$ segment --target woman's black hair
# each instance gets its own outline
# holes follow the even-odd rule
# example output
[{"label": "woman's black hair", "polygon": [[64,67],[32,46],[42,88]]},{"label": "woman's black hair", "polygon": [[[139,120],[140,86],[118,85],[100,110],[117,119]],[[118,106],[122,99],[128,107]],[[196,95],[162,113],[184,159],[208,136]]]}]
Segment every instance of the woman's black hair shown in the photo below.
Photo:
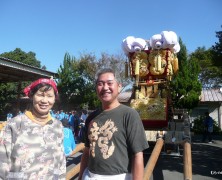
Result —
[{"label": "woman's black hair", "polygon": [[37,85],[30,91],[29,96],[29,97],[33,97],[33,96],[40,88],[45,87],[43,91],[44,92],[49,91],[47,90],[53,89],[54,91],[55,97],[57,95],[55,91],[51,85],[43,83]]}]

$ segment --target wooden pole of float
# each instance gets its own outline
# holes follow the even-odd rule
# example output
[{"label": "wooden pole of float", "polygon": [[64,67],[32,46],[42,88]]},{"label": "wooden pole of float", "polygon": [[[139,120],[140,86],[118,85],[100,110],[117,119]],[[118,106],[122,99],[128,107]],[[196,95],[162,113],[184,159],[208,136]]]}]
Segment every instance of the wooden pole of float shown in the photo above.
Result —
[{"label": "wooden pole of float", "polygon": [[78,163],[78,164],[71,169],[71,170],[66,173],[66,180],[70,180],[71,179],[79,173],[80,169],[80,163]]},{"label": "wooden pole of float", "polygon": [[184,148],[182,149],[184,149],[183,154],[184,170],[184,180],[192,180],[192,158],[191,147],[190,128],[190,122],[189,118],[188,113],[183,113],[184,127],[184,145],[183,143]]},{"label": "wooden pole of float", "polygon": [[[80,169],[80,163],[79,163],[71,169],[66,173],[66,180],[70,180],[71,179],[79,173]],[[85,146],[84,147],[84,143],[79,143],[81,144],[78,144],[71,154],[70,156],[72,156],[79,152],[83,150]]]},{"label": "wooden pole of float", "polygon": [[184,144],[183,158],[184,164],[184,180],[192,180],[192,160],[191,149],[191,145],[189,141],[185,141]]},{"label": "wooden pole of float", "polygon": [[74,149],[70,155],[71,156],[72,156],[78,152],[84,149],[85,146],[84,143],[81,143],[77,145],[75,149]]},{"label": "wooden pole of float", "polygon": [[147,163],[146,168],[145,166],[144,176],[143,180],[149,180],[152,174],[153,170],[155,166],[161,151],[164,143],[164,140],[162,138],[158,138],[160,139],[157,139],[155,146]]}]

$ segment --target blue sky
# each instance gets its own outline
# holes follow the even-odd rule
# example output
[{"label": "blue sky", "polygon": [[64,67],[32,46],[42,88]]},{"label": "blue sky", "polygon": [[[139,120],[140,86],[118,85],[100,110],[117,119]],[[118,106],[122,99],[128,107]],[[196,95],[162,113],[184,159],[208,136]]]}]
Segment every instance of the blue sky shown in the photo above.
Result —
[{"label": "blue sky", "polygon": [[221,31],[222,19],[222,0],[189,0],[185,1],[171,0],[166,1],[164,0],[155,1],[141,0],[136,1],[128,0],[96,0],[92,1],[80,0],[82,1],[68,0],[0,0],[0,54],[6,52],[12,51],[16,48],[20,48],[26,52],[32,51],[36,53],[36,58],[41,61],[41,65],[45,65],[49,71],[56,72],[63,61],[66,52],[73,56],[78,57],[80,53],[95,53],[99,58],[102,51],[113,55],[122,52],[121,43],[124,38],[131,35],[145,39],[149,39],[152,35],[161,33],[161,31],[168,30],[176,32],[179,37],[181,37],[189,52],[193,52],[198,47],[204,46],[208,48],[218,42],[215,31]]}]

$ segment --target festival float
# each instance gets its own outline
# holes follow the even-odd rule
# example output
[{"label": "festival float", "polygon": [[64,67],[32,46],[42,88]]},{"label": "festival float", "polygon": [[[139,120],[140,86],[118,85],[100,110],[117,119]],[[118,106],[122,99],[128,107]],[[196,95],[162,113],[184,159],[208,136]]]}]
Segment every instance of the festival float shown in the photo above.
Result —
[{"label": "festival float", "polygon": [[[172,31],[162,31],[161,33],[153,35],[149,40],[132,36],[126,37],[122,42],[122,49],[127,57],[126,68],[126,76],[128,72],[133,80],[133,87],[132,94],[128,101],[129,106],[135,109],[139,114],[143,123],[148,142],[155,142],[155,146],[146,167],[144,179],[149,179],[159,156],[161,153],[165,153],[169,155],[180,155],[180,146],[183,147],[184,171],[184,179],[192,179],[192,167],[190,137],[190,122],[187,110],[185,109],[177,109],[173,107],[173,103],[171,98],[170,83],[177,74],[179,70],[178,59],[177,54],[180,50],[180,46],[177,34]],[[172,149],[168,148],[170,147],[175,147]]]}]

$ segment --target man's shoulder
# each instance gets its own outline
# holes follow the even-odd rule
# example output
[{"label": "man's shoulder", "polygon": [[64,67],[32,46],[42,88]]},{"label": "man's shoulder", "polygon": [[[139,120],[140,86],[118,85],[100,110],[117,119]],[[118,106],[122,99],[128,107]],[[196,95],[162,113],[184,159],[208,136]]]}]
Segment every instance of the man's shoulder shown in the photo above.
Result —
[{"label": "man's shoulder", "polygon": [[129,106],[122,104],[121,103],[119,107],[122,108],[131,110],[133,109]]},{"label": "man's shoulder", "polygon": [[87,119],[92,119],[97,116],[97,115],[101,113],[101,109],[97,108],[99,109],[97,109],[90,113],[87,117]]},{"label": "man's shoulder", "polygon": [[85,121],[85,126],[88,127],[88,126],[93,119],[101,113],[100,109],[96,109],[95,111],[91,112],[88,116]]},{"label": "man's shoulder", "polygon": [[213,121],[213,119],[210,115],[208,118],[205,119],[208,121]]},{"label": "man's shoulder", "polygon": [[119,110],[120,110],[125,113],[136,113],[138,112],[134,109],[126,105],[122,104],[119,106]]}]

